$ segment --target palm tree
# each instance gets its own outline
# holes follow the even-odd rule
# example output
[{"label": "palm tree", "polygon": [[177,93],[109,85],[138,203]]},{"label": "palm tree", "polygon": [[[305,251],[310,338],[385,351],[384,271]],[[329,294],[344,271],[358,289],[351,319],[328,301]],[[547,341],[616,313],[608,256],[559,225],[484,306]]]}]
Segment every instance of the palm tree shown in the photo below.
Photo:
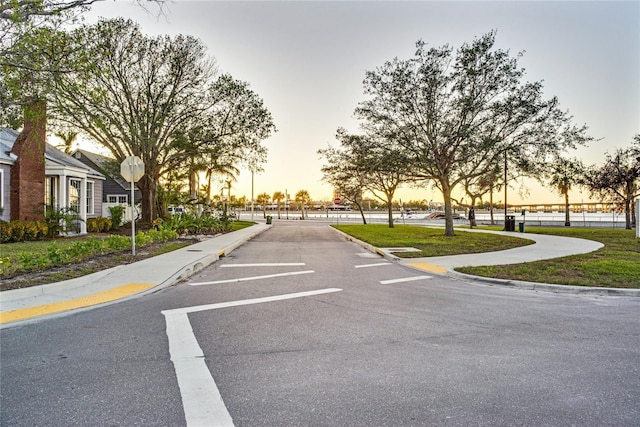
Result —
[{"label": "palm tree", "polygon": [[76,140],[79,133],[70,129],[66,129],[68,130],[56,132],[54,135],[63,140],[63,144],[57,146],[57,148],[64,148],[64,152],[67,154],[71,154],[72,150],[72,144]]},{"label": "palm tree", "polygon": [[551,164],[551,170],[549,174],[549,185],[555,188],[557,192],[564,196],[565,200],[565,226],[570,226],[569,193],[573,185],[580,185],[584,183],[584,166],[578,159],[570,159],[558,158]]},{"label": "palm tree", "polygon": [[296,193],[295,197],[295,201],[301,204],[301,219],[304,220],[305,218],[305,204],[308,204],[311,200],[310,196],[307,190],[301,190]]},{"label": "palm tree", "polygon": [[261,193],[257,195],[257,197],[256,201],[262,206],[263,214],[263,218],[266,218],[266,209],[271,199],[270,195],[267,193]]},{"label": "palm tree", "polygon": [[279,191],[277,191],[273,194],[272,198],[273,202],[277,202],[277,209],[278,219],[282,218],[280,214],[281,210],[281,202],[284,198],[285,197],[283,193]]}]

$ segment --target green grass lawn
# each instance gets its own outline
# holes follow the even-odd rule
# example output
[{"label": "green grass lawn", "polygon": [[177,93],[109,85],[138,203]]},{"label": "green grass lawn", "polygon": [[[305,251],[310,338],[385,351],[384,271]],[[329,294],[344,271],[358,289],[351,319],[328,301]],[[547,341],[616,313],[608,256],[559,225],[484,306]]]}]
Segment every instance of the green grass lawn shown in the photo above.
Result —
[{"label": "green grass lawn", "polygon": [[8,257],[12,258],[19,253],[29,253],[38,255],[42,255],[46,254],[50,245],[55,242],[56,245],[62,250],[69,247],[77,240],[83,239],[83,237],[74,237],[72,238],[61,238],[53,240],[32,241],[9,243],[0,245],[0,258],[4,257]]},{"label": "green grass lawn", "polygon": [[[602,242],[604,247],[592,253],[515,265],[458,268],[456,271],[474,275],[514,280],[581,286],[631,288],[640,288],[640,239],[635,238],[634,230],[578,228],[544,228],[528,227],[527,232],[582,238]],[[422,252],[395,254],[404,257],[425,257],[496,251],[524,245],[532,242],[518,238],[491,234],[469,233],[457,228],[455,237],[444,237],[442,229],[436,229],[404,225],[398,225],[392,229],[385,225],[340,225],[334,227],[358,239],[377,247],[416,247]],[[500,228],[485,227],[499,231]]]},{"label": "green grass lawn", "polygon": [[437,228],[429,228],[398,224],[391,228],[383,224],[370,224],[366,225],[334,225],[334,227],[360,240],[379,248],[404,247],[412,247],[420,250],[420,252],[399,252],[394,255],[406,258],[437,256],[487,252],[509,249],[535,243],[531,240],[491,234],[466,232],[459,229],[455,230],[455,236],[451,237],[444,236],[444,230]]},{"label": "green grass lawn", "polygon": [[640,288],[640,239],[635,238],[635,230],[575,228],[531,228],[527,231],[542,234],[549,234],[588,239],[604,243],[604,247],[592,253],[515,265],[503,266],[469,267],[455,269],[464,273],[488,277],[579,286],[628,288]]},{"label": "green grass lawn", "polygon": [[231,224],[231,231],[236,231],[245,228],[249,227],[255,224],[255,222],[249,221],[233,221],[229,224]]}]

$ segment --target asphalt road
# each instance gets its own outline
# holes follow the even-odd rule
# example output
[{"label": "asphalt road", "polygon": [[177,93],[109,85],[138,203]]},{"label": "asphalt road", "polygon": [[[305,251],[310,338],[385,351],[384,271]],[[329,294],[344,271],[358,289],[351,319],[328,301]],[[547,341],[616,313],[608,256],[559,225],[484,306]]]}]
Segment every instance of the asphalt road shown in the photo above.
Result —
[{"label": "asphalt road", "polygon": [[[345,240],[325,224],[302,221],[281,222],[184,283],[144,297],[62,317],[0,330],[1,426],[36,425],[209,425],[231,419],[236,426],[329,426],[521,425],[640,426],[640,299],[556,294],[470,284],[421,272],[386,261]],[[219,391],[222,401],[210,396]]]}]

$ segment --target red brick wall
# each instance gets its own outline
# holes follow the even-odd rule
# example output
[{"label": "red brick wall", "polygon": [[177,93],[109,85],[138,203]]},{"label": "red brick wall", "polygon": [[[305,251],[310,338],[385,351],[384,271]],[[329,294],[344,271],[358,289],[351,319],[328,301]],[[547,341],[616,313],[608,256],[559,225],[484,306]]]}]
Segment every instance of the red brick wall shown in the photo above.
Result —
[{"label": "red brick wall", "polygon": [[11,170],[10,185],[10,205],[11,209],[10,218],[22,220],[40,220],[44,218],[45,151],[46,137],[46,104],[42,102],[36,102],[25,107],[24,128],[15,141],[12,151],[18,158]]}]

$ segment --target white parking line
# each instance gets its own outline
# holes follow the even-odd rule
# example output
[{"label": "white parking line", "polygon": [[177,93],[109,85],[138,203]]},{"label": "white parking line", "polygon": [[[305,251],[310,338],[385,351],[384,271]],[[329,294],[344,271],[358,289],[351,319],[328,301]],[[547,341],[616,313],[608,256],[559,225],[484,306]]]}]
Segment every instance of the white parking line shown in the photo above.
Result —
[{"label": "white parking line", "polygon": [[304,263],[249,263],[245,264],[224,264],[220,266],[221,268],[244,267],[264,267],[287,266],[302,266],[307,265]]},{"label": "white parking line", "polygon": [[426,279],[430,279],[433,277],[431,276],[416,276],[412,277],[402,278],[381,281],[378,283],[383,284],[389,284],[405,282],[421,280]]},{"label": "white parking line", "polygon": [[343,291],[338,288],[328,288],[319,290],[287,294],[268,297],[189,307],[179,309],[167,310],[161,312],[165,317],[167,335],[169,344],[170,358],[173,363],[182,399],[186,422],[187,426],[218,426],[225,427],[234,425],[212,376],[206,365],[204,354],[194,334],[188,318],[189,313],[277,301]]},{"label": "white parking line", "polygon": [[218,284],[239,282],[257,280],[278,277],[306,274],[314,273],[316,271],[310,270],[306,270],[304,271],[290,272],[273,274],[269,275],[255,276],[222,280],[217,281],[188,283],[188,285],[193,286],[211,285]]},{"label": "white parking line", "polygon": [[372,267],[383,266],[392,265],[392,263],[385,262],[383,263],[368,264],[356,265],[353,267],[357,268],[363,268]]}]

